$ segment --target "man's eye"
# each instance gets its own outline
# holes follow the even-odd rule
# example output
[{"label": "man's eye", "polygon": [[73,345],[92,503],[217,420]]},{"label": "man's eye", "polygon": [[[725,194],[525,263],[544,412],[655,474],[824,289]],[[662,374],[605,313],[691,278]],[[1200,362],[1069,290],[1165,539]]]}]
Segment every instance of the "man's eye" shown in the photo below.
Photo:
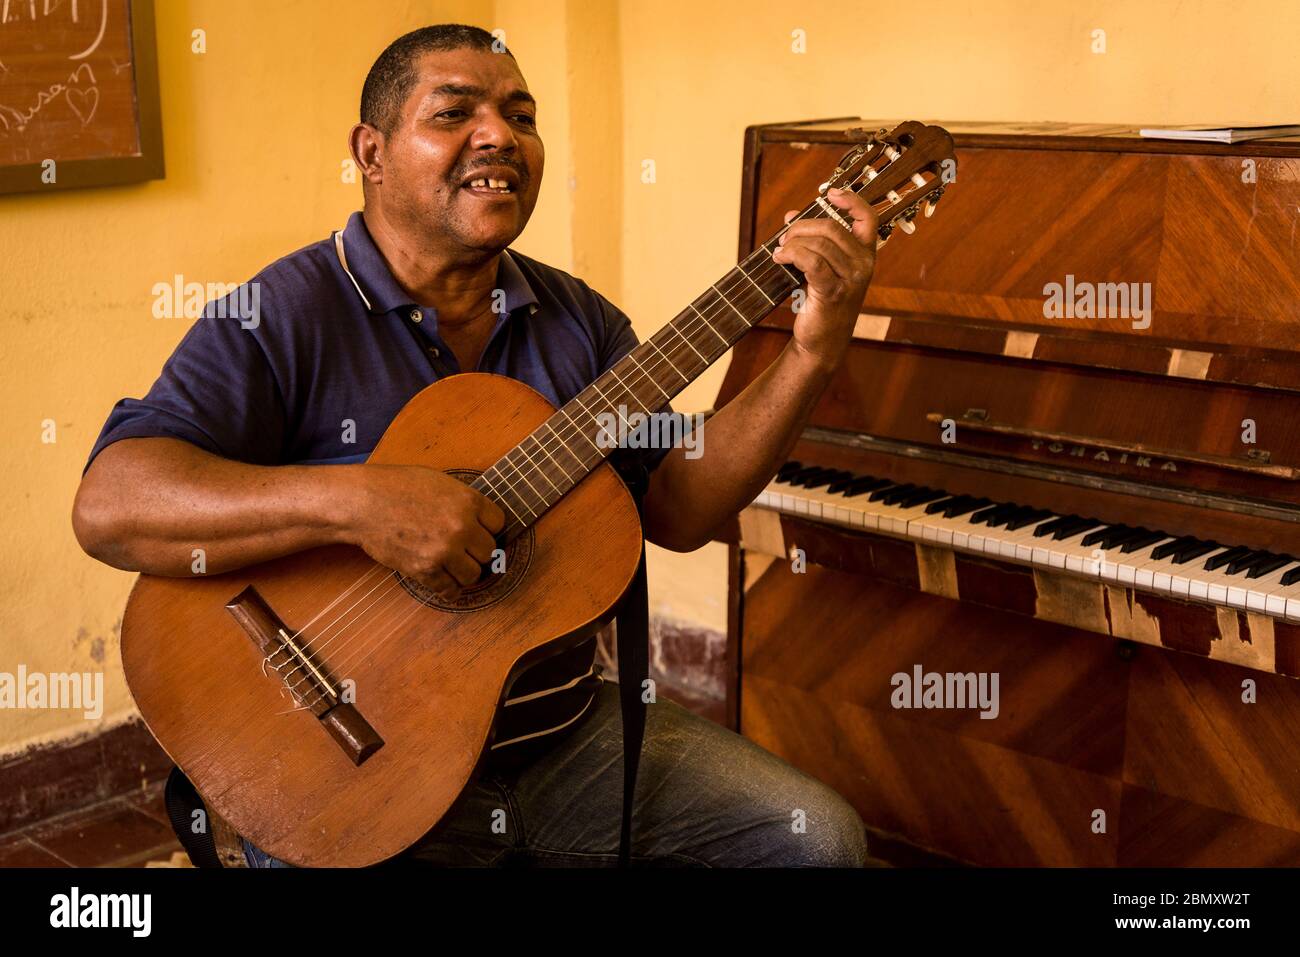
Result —
[{"label": "man's eye", "polygon": [[529,114],[516,114],[516,119],[522,124],[530,126],[534,126],[536,122],[535,117]]},{"label": "man's eye", "polygon": [[451,117],[452,114],[460,115],[464,115],[464,111],[459,109],[444,110],[436,115],[440,117]]}]

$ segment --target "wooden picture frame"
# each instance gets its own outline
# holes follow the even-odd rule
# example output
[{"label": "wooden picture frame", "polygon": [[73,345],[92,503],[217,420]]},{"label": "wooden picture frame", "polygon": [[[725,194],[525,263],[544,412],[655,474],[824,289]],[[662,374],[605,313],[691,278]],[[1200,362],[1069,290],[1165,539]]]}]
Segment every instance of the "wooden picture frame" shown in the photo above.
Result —
[{"label": "wooden picture frame", "polygon": [[[165,174],[155,23],[155,0],[125,0],[129,18],[130,65],[133,71],[136,149],[122,155],[61,159],[56,150],[47,158],[56,161],[53,179],[48,175],[46,158],[29,162],[7,163],[0,152],[0,194],[9,194],[118,185],[164,178]],[[57,99],[43,90],[26,113],[10,108],[7,118],[30,119],[34,112]],[[111,0],[102,0],[106,24]],[[113,72],[125,68],[113,62]],[[0,45],[0,61],[3,61],[3,49]],[[9,24],[0,24],[0,29],[7,29]],[[95,104],[100,101],[96,89]],[[88,7],[97,7],[92,0]]]}]

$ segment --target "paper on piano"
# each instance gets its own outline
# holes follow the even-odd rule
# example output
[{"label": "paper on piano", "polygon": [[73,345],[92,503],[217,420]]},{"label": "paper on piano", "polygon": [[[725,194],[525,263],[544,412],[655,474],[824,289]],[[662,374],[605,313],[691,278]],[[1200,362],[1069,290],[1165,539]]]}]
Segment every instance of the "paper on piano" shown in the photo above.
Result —
[{"label": "paper on piano", "polygon": [[1150,138],[1231,144],[1261,139],[1300,135],[1300,125],[1276,125],[1272,126],[1225,128],[1177,127],[1166,129],[1142,128],[1139,135]]}]

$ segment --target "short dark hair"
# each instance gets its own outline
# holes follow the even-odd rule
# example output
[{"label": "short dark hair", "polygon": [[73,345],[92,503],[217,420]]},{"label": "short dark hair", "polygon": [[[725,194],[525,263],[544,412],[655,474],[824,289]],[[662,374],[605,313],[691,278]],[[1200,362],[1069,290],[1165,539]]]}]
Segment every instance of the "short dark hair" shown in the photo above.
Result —
[{"label": "short dark hair", "polygon": [[414,66],[416,60],[425,53],[470,48],[514,56],[503,43],[498,47],[493,46],[499,41],[492,34],[478,27],[461,24],[441,24],[419,28],[398,38],[381,53],[372,66],[364,83],[360,105],[360,120],[388,135],[396,123],[402,107],[418,79]]}]

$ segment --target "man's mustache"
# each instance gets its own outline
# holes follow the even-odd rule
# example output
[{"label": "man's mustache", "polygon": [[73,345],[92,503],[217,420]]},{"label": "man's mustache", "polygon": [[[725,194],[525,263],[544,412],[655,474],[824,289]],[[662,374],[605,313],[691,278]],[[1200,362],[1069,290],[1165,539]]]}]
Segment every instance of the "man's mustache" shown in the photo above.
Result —
[{"label": "man's mustache", "polygon": [[506,168],[514,171],[519,176],[521,187],[529,181],[529,175],[526,165],[522,164],[497,160],[483,163],[468,168],[456,177],[455,181],[459,183],[479,169],[494,168]]}]

